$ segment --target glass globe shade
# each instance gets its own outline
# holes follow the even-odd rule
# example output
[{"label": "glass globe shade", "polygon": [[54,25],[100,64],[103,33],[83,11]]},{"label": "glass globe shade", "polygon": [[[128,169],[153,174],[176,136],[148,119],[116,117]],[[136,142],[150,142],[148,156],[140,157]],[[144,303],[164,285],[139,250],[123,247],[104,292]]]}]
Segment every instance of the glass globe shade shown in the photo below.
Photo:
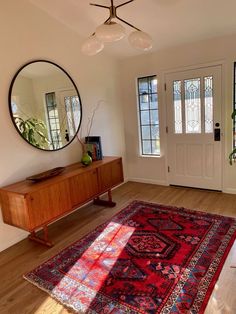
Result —
[{"label": "glass globe shade", "polygon": [[109,24],[103,24],[97,27],[95,33],[96,36],[100,41],[105,42],[112,42],[120,40],[125,37],[126,33],[125,32],[125,28],[121,25],[114,22],[110,22]]},{"label": "glass globe shade", "polygon": [[135,48],[143,51],[147,51],[151,49],[152,47],[152,39],[147,33],[140,31],[135,31],[130,34],[128,39],[130,44]]},{"label": "glass globe shade", "polygon": [[95,35],[91,35],[83,44],[81,50],[85,55],[91,56],[95,55],[104,49],[104,44],[100,41],[99,41]]}]

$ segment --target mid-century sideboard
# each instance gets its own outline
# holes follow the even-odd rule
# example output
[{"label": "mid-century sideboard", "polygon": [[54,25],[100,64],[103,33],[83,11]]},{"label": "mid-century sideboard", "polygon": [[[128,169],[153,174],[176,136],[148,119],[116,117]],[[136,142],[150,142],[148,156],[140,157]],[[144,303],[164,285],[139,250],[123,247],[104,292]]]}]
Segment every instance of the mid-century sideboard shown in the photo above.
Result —
[{"label": "mid-century sideboard", "polygon": [[[101,160],[95,161],[90,165],[85,168],[81,163],[77,163],[67,166],[62,173],[54,177],[36,183],[26,180],[9,185],[0,189],[0,197],[3,219],[4,222],[30,232],[29,238],[33,240],[52,247],[52,243],[48,238],[48,224],[69,213],[89,201],[94,200],[94,204],[99,204],[105,206],[116,206],[112,200],[111,189],[123,182],[123,174],[122,159],[119,157],[105,157]],[[108,191],[108,200],[101,200],[99,196]],[[43,238],[37,236],[36,232],[39,228],[43,228]]]}]

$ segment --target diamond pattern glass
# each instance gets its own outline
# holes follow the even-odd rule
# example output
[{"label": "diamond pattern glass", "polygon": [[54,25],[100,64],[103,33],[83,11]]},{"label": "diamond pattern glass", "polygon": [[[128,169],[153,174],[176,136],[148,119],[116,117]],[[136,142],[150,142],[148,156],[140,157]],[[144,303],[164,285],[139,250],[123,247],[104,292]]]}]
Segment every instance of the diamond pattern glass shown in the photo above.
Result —
[{"label": "diamond pattern glass", "polygon": [[178,134],[182,134],[183,132],[182,113],[182,102],[181,85],[181,81],[174,81],[173,86],[173,94],[174,112],[175,129],[175,133]]},{"label": "diamond pattern glass", "polygon": [[205,111],[205,133],[213,133],[213,77],[211,76],[207,77],[204,77],[204,93]]},{"label": "diamond pattern glass", "polygon": [[196,79],[192,79],[184,80],[185,96],[185,123],[186,133],[201,133],[201,108],[200,87],[200,78],[194,78]]}]

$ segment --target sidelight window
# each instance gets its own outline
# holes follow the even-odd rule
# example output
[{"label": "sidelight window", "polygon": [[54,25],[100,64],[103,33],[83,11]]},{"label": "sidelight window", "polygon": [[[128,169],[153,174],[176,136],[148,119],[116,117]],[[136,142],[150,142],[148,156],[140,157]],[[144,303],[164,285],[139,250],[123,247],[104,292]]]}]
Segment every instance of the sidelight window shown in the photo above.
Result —
[{"label": "sidelight window", "polygon": [[142,155],[147,155],[160,156],[160,146],[159,123],[158,96],[157,87],[157,76],[149,76],[147,77],[138,78],[138,103],[139,107],[138,110],[139,114],[140,130],[140,149]]},{"label": "sidelight window", "polygon": [[56,101],[56,97],[55,92],[45,93],[46,102],[46,106],[48,117],[49,130],[52,148],[53,149],[57,149],[61,147],[62,147],[61,133],[60,129],[60,125],[58,107]]}]

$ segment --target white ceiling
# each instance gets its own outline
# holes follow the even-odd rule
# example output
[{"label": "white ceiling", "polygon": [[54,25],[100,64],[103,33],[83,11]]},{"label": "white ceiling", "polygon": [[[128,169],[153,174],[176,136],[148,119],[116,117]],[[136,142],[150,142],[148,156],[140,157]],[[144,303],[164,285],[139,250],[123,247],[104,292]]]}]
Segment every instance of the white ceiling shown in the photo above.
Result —
[{"label": "white ceiling", "polygon": [[[229,34],[236,33],[236,0],[135,0],[132,2],[116,11],[119,16],[152,36],[154,42],[152,51],[154,51],[186,43],[208,38],[216,37]],[[104,22],[109,17],[109,11],[107,10],[89,5],[90,2],[108,6],[110,6],[110,0],[28,0],[31,4],[44,11],[49,15],[78,33],[81,37],[85,39],[94,32],[96,27]],[[106,45],[105,50],[110,54],[116,57],[122,58],[143,53],[131,48],[126,38],[118,42]],[[114,4],[119,5],[127,0],[114,0]],[[124,25],[128,34],[133,30],[129,27]]]}]

